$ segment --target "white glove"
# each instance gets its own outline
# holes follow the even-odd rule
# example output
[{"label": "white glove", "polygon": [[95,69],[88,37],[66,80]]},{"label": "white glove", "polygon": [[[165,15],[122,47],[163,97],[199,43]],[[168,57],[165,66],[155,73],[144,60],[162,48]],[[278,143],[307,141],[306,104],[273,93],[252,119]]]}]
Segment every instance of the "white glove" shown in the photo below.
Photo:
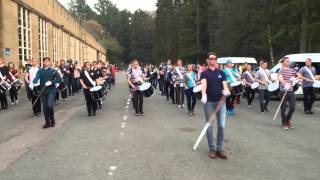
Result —
[{"label": "white glove", "polygon": [[287,84],[284,85],[284,89],[287,90],[289,90],[291,86],[288,82]]},{"label": "white glove", "polygon": [[231,95],[230,91],[228,90],[224,90],[223,89],[222,94],[227,97]]},{"label": "white glove", "polygon": [[51,81],[47,81],[45,84],[45,86],[51,86],[52,84],[52,82]]},{"label": "white glove", "polygon": [[35,84],[31,83],[30,82],[29,87],[32,91],[34,87],[34,85]]},{"label": "white glove", "polygon": [[202,103],[205,104],[207,103],[207,94],[203,94],[201,100]]},{"label": "white glove", "polygon": [[60,84],[58,82],[57,84],[56,82],[55,87],[58,88]]}]

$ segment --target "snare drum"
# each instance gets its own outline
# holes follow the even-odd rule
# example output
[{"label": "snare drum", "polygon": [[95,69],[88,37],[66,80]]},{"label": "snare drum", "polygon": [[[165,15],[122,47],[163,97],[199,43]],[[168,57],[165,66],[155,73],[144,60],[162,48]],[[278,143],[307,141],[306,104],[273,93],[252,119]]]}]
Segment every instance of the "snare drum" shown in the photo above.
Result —
[{"label": "snare drum", "polygon": [[146,98],[153,96],[154,94],[154,89],[152,85],[150,84],[152,83],[146,82],[144,83],[139,86],[138,87],[139,90],[143,93],[144,97],[148,97]]},{"label": "snare drum", "polygon": [[102,86],[94,86],[96,87],[92,87],[90,90],[90,93],[93,100],[95,101],[99,101],[103,99],[104,95],[104,93],[102,91]]},{"label": "snare drum", "polygon": [[320,81],[319,80],[315,80],[313,84],[313,87],[316,88],[320,88]]},{"label": "snare drum", "polygon": [[8,90],[7,89],[2,82],[1,84],[0,82],[0,93],[4,93]]},{"label": "snare drum", "polygon": [[0,83],[2,93],[6,93],[5,92],[10,90],[11,88],[11,86],[8,82],[4,81]]},{"label": "snare drum", "polygon": [[241,81],[237,81],[230,84],[230,85],[232,88],[232,92],[234,95],[238,95],[244,93],[243,87],[242,86],[242,82]]},{"label": "snare drum", "polygon": [[19,79],[16,79],[12,84],[12,89],[13,87],[15,91],[17,91],[23,86],[23,82]]},{"label": "snare drum", "polygon": [[278,82],[274,82],[268,85],[268,90],[269,92],[273,92],[277,90],[279,87],[279,83]]},{"label": "snare drum", "polygon": [[257,82],[253,82],[251,85],[251,89],[256,89],[259,85],[259,83]]},{"label": "snare drum", "polygon": [[197,85],[197,86],[193,88],[193,92],[197,98],[198,99],[200,100],[202,97],[202,85],[200,84],[201,85]]}]

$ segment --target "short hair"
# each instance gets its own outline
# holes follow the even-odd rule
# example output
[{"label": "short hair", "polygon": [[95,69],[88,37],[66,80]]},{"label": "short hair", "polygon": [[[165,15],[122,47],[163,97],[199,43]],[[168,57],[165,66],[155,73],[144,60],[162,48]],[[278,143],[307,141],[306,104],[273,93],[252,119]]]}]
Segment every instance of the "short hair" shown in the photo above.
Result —
[{"label": "short hair", "polygon": [[139,63],[137,59],[133,59],[131,62],[131,64],[135,63],[135,62]]},{"label": "short hair", "polygon": [[312,59],[311,58],[307,58],[306,61],[312,61]]},{"label": "short hair", "polygon": [[51,61],[50,57],[45,57],[44,56],[43,61],[47,60]]},{"label": "short hair", "polygon": [[265,63],[268,63],[266,60],[262,59],[260,61],[260,66]]},{"label": "short hair", "polygon": [[83,67],[85,68],[87,64],[89,64],[91,63],[87,61],[85,62],[84,63]]},{"label": "short hair", "polygon": [[287,59],[289,59],[289,57],[284,57],[281,61],[280,59],[280,63],[282,63]]},{"label": "short hair", "polygon": [[217,56],[215,52],[208,52],[207,54],[207,58],[208,60],[211,55]]}]

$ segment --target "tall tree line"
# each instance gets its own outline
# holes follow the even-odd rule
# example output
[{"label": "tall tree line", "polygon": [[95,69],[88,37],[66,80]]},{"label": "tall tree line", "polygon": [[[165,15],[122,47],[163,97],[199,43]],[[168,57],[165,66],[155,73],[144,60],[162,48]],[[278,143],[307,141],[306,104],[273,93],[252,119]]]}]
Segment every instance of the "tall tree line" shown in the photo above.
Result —
[{"label": "tall tree line", "polygon": [[182,58],[189,62],[204,62],[206,52],[211,51],[217,52],[219,56],[251,56],[259,58],[264,58],[273,62],[282,56],[289,53],[316,52],[320,52],[320,36],[316,36],[320,31],[320,1],[314,0],[260,0],[258,1],[246,0],[158,0],[155,23],[155,32],[154,57],[158,61],[162,61],[169,58],[175,59]]}]

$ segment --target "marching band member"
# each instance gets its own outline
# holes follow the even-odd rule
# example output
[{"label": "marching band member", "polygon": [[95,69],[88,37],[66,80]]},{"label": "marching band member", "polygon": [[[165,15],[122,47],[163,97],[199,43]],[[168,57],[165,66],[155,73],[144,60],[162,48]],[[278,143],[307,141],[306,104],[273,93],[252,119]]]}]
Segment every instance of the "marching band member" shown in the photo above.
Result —
[{"label": "marching band member", "polygon": [[165,75],[163,66],[161,65],[160,65],[158,74],[159,76],[158,80],[159,82],[159,89],[161,93],[161,96],[164,96],[165,95],[164,86],[165,81],[164,78]]},{"label": "marching band member", "polygon": [[186,71],[184,67],[182,65],[182,61],[183,60],[179,59],[177,61],[177,67],[175,67],[173,71],[174,79],[173,78],[175,88],[176,96],[176,103],[177,103],[179,108],[185,108],[184,103],[184,96],[185,90],[184,83],[183,79]]},{"label": "marching band member", "polygon": [[[4,61],[1,57],[0,60],[0,83],[4,82],[6,81],[8,76],[9,70],[8,65],[7,67],[4,63]],[[8,107],[8,103],[6,95],[6,92],[2,92],[2,94],[0,91],[0,99],[1,105],[1,109],[7,109]]]},{"label": "marching band member", "polygon": [[[233,67],[235,66],[233,65],[231,60],[227,60],[225,68],[224,67],[224,72],[226,76],[226,80],[230,88],[230,92],[232,88],[230,85],[234,81],[233,79],[237,80],[238,82],[240,79],[234,75],[237,74],[237,73]],[[236,115],[235,106],[234,101],[235,103],[236,97],[236,95],[235,94],[231,94],[231,96],[227,97],[226,101],[227,115]]]},{"label": "marching band member", "polygon": [[[55,70],[60,77],[62,79],[63,79],[63,75],[59,68],[58,67],[58,63],[56,62],[52,62],[51,67],[51,68]],[[58,105],[59,97],[59,93],[60,89],[58,88],[63,82],[59,83],[56,84],[56,88],[57,88],[55,101],[54,101],[56,105]]]},{"label": "marching band member", "polygon": [[[172,68],[171,61],[170,59],[166,61],[168,62],[167,63],[164,67],[164,81],[165,79],[164,87],[164,91],[168,101],[169,99],[169,95],[171,98],[174,105],[174,98],[172,97],[175,97],[170,95],[173,94],[171,90],[172,89],[174,88],[171,88],[171,84],[173,86],[171,82],[171,78],[172,76],[171,72]],[[170,93],[169,91],[170,89]]]},{"label": "marching band member", "polygon": [[[69,84],[72,83],[68,80],[70,80],[70,67],[64,62],[66,61],[62,59],[61,61],[60,59],[60,64],[59,68],[63,75],[63,82],[66,87],[69,87]],[[63,101],[67,101],[68,93],[68,88],[67,88],[61,92],[62,99]]]},{"label": "marching band member", "polygon": [[[9,69],[8,78],[9,83],[12,85],[16,80],[20,78],[20,74],[18,70],[16,69],[14,64],[13,62],[9,62],[8,65]],[[12,103],[11,104],[13,105],[17,105],[18,103],[18,89],[17,89],[13,87],[11,87],[9,93],[10,91],[10,98]]]},{"label": "marching band member", "polygon": [[99,78],[96,72],[97,71],[92,70],[91,65],[89,62],[85,62],[84,65],[84,69],[80,74],[80,82],[82,86],[86,102],[88,116],[96,116],[97,104],[98,103],[94,101],[90,93],[90,89],[100,83],[98,82]]},{"label": "marching band member", "polygon": [[37,86],[40,84],[40,80],[34,84],[33,81],[35,79],[36,75],[40,68],[39,69],[38,63],[38,59],[34,58],[32,58],[31,61],[31,65],[30,69],[26,72],[25,79],[28,85],[28,88],[31,90],[32,94],[32,100],[31,100],[33,107],[32,106],[33,112],[33,116],[37,116],[39,117],[41,113],[41,102],[39,98],[38,99],[38,94],[35,94],[33,91],[33,87]]},{"label": "marching band member", "polygon": [[304,113],[307,114],[313,114],[312,109],[313,104],[315,99],[315,96],[313,86],[314,81],[313,80],[315,79],[316,71],[315,67],[312,66],[312,60],[309,58],[307,58],[305,62],[305,66],[301,68],[299,72],[300,72],[303,77],[302,85],[304,98]]},{"label": "marching band member", "polygon": [[193,68],[192,64],[189,64],[187,68],[187,71],[184,76],[185,90],[185,92],[187,99],[188,114],[190,115],[194,115],[194,108],[196,104],[196,97],[193,91],[193,89],[196,85],[197,76],[196,73],[193,72]]},{"label": "marching band member", "polygon": [[139,115],[144,116],[143,107],[143,95],[141,91],[139,91],[138,86],[142,84],[144,80],[144,77],[140,66],[138,60],[134,59],[131,63],[132,63],[132,68],[128,75],[128,82],[132,89],[131,94],[132,92],[133,101],[133,105],[136,113],[134,114],[137,116]]},{"label": "marching band member", "polygon": [[245,94],[247,99],[248,107],[251,108],[252,108],[252,103],[254,99],[255,95],[255,89],[252,89],[250,83],[251,85],[254,81],[255,75],[253,71],[252,70],[252,66],[249,64],[247,64],[243,69],[244,73],[243,71],[242,77],[243,81],[245,84]]},{"label": "marching band member", "polygon": [[268,105],[270,101],[270,93],[268,90],[268,86],[270,82],[271,74],[271,72],[267,69],[268,65],[267,61],[262,60],[260,63],[260,67],[258,71],[257,71],[255,75],[255,80],[260,83],[259,84],[258,91],[259,89],[259,95],[260,109],[262,113],[266,113],[269,112],[268,107]]},{"label": "marching band member", "polygon": [[301,75],[298,71],[298,73],[293,69],[289,67],[290,63],[290,58],[286,57],[282,59],[282,68],[279,70],[278,74],[278,78],[280,82],[280,98],[281,100],[284,96],[284,100],[281,106],[281,110],[282,128],[286,130],[294,128],[293,127],[291,123],[292,117],[292,116],[295,110],[296,102],[296,97],[294,92],[293,89],[294,84],[292,84],[295,77],[297,74],[297,79],[301,79]]},{"label": "marching band member", "polygon": [[[220,99],[223,95],[223,90],[226,94],[230,94],[230,92],[226,80],[226,76],[224,72],[216,67],[217,61],[217,56],[213,53],[208,53],[208,58],[207,60],[209,67],[208,69],[201,73],[202,97],[201,101],[205,104],[204,109],[206,120],[207,123],[210,119],[210,117],[214,112],[218,106]],[[214,160],[217,156],[223,159],[227,159],[227,156],[224,151],[224,134],[226,111],[226,107],[225,102],[221,107],[219,111],[217,111],[216,117],[218,133],[217,131],[217,140],[216,145],[214,142],[212,124],[210,126],[207,130],[207,137],[210,154],[209,152],[208,156]]]},{"label": "marching band member", "polygon": [[[56,83],[60,83],[62,80],[55,70],[50,67],[51,63],[51,59],[49,57],[45,57],[44,59],[43,57],[43,68],[42,68],[37,72],[36,76],[32,82],[35,84],[40,80],[40,87],[41,89],[45,88],[40,95],[41,97],[41,101],[43,105],[43,109],[45,118],[45,123],[43,127],[44,129],[46,128],[53,127],[55,126],[54,107],[54,102],[56,95]],[[33,89],[32,83],[31,85],[31,89]]]}]

